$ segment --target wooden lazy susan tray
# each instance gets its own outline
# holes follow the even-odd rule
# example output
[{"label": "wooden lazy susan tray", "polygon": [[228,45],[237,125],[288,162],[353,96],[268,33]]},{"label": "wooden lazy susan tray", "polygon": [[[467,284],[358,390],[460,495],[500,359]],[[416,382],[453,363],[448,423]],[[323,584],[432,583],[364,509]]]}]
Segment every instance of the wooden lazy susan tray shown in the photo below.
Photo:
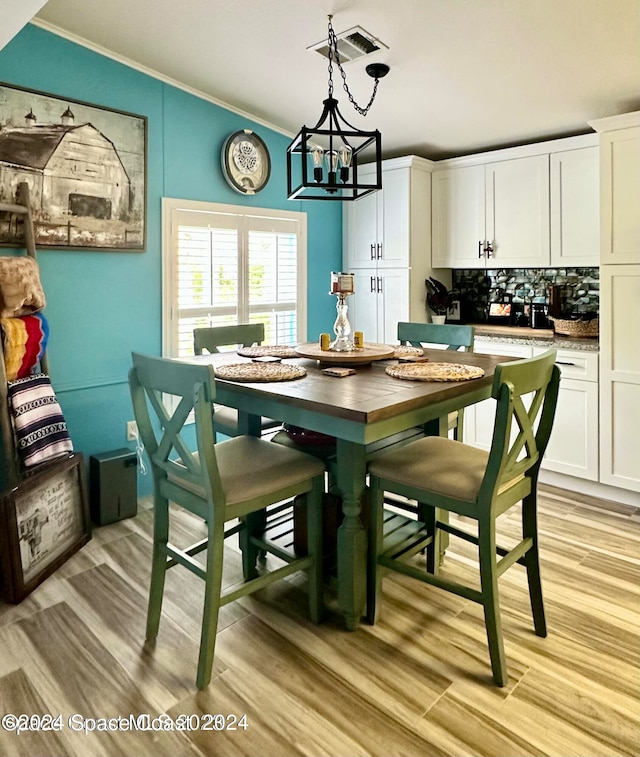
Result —
[{"label": "wooden lazy susan tray", "polygon": [[365,343],[363,348],[351,351],[341,352],[322,350],[318,344],[314,343],[308,343],[296,346],[296,351],[299,356],[317,360],[322,363],[337,365],[365,365],[378,360],[388,359],[394,356],[394,348],[384,344],[370,343]]}]

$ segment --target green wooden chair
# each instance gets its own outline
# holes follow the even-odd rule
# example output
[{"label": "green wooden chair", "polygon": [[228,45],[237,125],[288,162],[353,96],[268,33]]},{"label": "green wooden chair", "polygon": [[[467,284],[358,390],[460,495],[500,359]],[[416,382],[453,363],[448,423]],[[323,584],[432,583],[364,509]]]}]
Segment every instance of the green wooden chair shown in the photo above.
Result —
[{"label": "green wooden chair", "polygon": [[[204,688],[210,681],[214,653],[219,607],[302,569],[308,573],[311,620],[319,622],[323,613],[321,547],[321,500],[324,478],[324,465],[315,458],[255,437],[241,436],[214,444],[215,420],[210,408],[216,393],[212,366],[191,364],[133,353],[129,381],[134,412],[140,435],[151,463],[154,487],[154,525],[152,567],[146,637],[149,642],[154,642],[158,633],[166,570],[180,564],[206,582],[197,679],[197,688]],[[259,576],[254,564],[257,551],[276,552],[250,527],[251,515],[260,515],[267,506],[298,495],[306,493],[308,554],[301,559],[278,548],[277,555],[285,565]],[[169,542],[170,501],[204,519],[208,532],[206,538],[182,550]],[[240,536],[246,581],[223,594],[221,588],[224,540],[235,532]],[[194,410],[196,444],[189,444],[187,422]],[[193,556],[207,549],[206,562],[203,566]]]},{"label": "green wooden chair", "polygon": [[[367,620],[374,624],[378,614],[383,570],[393,570],[474,601],[483,605],[493,676],[497,685],[504,686],[507,678],[498,596],[498,577],[516,561],[526,567],[535,632],[539,636],[547,636],[539,567],[537,525],[537,482],[539,467],[551,433],[558,393],[560,373],[555,363],[555,349],[540,356],[497,366],[491,394],[497,402],[492,445],[488,452],[439,436],[425,437],[375,460],[369,466],[372,506],[368,576]],[[437,533],[440,529],[478,545],[481,590],[466,586],[437,574]],[[522,504],[522,540],[509,550],[496,546],[496,518],[521,500]],[[419,520],[383,513],[383,495],[387,490],[418,501]],[[477,534],[471,534],[439,519],[439,511],[453,512],[477,522]],[[426,566],[418,555],[426,547]]]},{"label": "green wooden chair", "polygon": [[[247,347],[257,344],[261,344],[264,339],[264,323],[251,323],[227,326],[213,327],[203,327],[194,329],[194,351],[196,355],[205,354],[205,350],[211,354],[221,352],[220,347]],[[214,404],[216,432],[231,437],[239,436],[238,410],[219,404]],[[280,421],[267,418],[261,418],[261,433],[268,433],[278,428],[282,425]]]},{"label": "green wooden chair", "polygon": [[[398,322],[397,337],[401,344],[418,347],[429,344],[440,345],[446,345],[446,350],[465,351],[472,351],[474,342],[474,327],[469,325],[462,325],[404,322]],[[463,410],[450,412],[448,418],[448,430],[453,430],[453,438],[463,440]]]}]

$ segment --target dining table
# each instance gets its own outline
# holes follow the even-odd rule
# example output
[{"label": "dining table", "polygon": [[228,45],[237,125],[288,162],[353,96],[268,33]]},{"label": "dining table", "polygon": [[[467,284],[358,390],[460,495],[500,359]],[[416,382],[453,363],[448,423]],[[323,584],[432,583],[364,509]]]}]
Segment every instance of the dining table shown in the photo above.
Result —
[{"label": "dining table", "polygon": [[[366,609],[366,579],[367,535],[361,520],[361,498],[366,487],[367,459],[376,443],[392,440],[417,427],[422,427],[426,433],[447,435],[447,414],[490,397],[495,368],[501,363],[512,361],[512,356],[487,355],[438,349],[424,349],[424,360],[433,363],[455,363],[482,369],[482,376],[458,381],[431,381],[399,379],[388,374],[385,369],[399,363],[396,359],[376,360],[368,364],[354,364],[354,373],[339,378],[322,372],[327,366],[316,359],[301,357],[283,359],[281,363],[302,366],[305,370],[303,377],[282,381],[239,381],[217,377],[215,402],[238,409],[239,433],[260,436],[260,417],[267,417],[336,438],[336,483],[342,499],[343,520],[338,530],[337,553],[337,601],[347,629],[356,629]],[[213,364],[214,369],[252,361],[231,352],[182,358],[190,362]],[[247,461],[248,475],[251,463]]]}]

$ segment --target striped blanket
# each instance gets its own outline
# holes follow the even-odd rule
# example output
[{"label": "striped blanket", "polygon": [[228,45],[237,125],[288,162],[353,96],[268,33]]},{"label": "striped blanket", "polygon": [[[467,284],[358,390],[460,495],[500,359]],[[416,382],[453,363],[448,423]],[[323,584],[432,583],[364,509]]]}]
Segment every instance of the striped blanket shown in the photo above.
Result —
[{"label": "striped blanket", "polygon": [[9,318],[0,318],[5,366],[8,382],[29,376],[44,354],[49,336],[49,327],[45,316],[41,313],[31,315]]},{"label": "striped blanket", "polygon": [[54,393],[49,377],[40,373],[8,383],[8,398],[14,426],[18,454],[25,467],[31,467],[73,451],[72,444],[62,412]]}]

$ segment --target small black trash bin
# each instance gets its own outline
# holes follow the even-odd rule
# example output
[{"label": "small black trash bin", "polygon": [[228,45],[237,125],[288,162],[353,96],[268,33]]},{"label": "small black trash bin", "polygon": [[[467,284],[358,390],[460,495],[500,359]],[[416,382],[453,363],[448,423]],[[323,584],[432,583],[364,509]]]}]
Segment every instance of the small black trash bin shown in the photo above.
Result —
[{"label": "small black trash bin", "polygon": [[92,521],[99,526],[106,525],[127,518],[135,516],[137,512],[137,455],[127,447],[91,456],[89,461],[90,493],[90,509]]}]

